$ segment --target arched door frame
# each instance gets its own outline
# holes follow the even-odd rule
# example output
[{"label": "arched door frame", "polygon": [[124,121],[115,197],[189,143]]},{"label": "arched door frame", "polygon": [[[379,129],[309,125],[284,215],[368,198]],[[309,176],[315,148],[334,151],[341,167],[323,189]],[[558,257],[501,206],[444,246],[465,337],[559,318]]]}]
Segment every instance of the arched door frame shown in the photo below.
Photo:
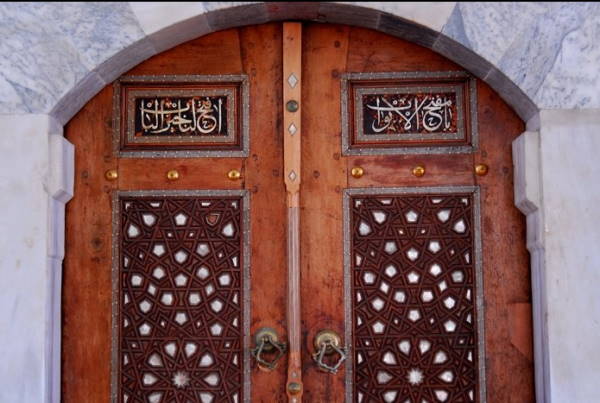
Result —
[{"label": "arched door frame", "polygon": [[[508,103],[527,124],[527,131],[513,143],[513,160],[515,167],[515,204],[527,217],[527,246],[531,254],[532,293],[536,395],[538,402],[545,402],[550,390],[550,383],[545,291],[544,267],[543,220],[539,183],[539,110],[530,98],[500,70],[476,53],[450,38],[433,28],[406,19],[371,8],[338,3],[317,2],[313,3],[257,3],[238,6],[231,5],[209,12],[190,3],[188,13],[168,18],[168,23],[137,42],[127,47],[99,65],[90,76],[80,82],[57,101],[49,116],[37,115],[49,135],[49,162],[46,186],[49,216],[47,242],[47,269],[48,277],[46,307],[45,379],[44,386],[45,401],[60,402],[61,296],[62,262],[64,255],[64,243],[65,205],[73,195],[74,153],[73,147],[62,135],[62,126],[105,85],[145,59],[188,40],[220,30],[275,21],[300,20],[352,25],[373,29],[429,48],[462,66],[488,84]],[[160,9],[167,3],[159,3],[152,12],[162,16]],[[436,13],[435,4],[427,3],[431,13]]]}]

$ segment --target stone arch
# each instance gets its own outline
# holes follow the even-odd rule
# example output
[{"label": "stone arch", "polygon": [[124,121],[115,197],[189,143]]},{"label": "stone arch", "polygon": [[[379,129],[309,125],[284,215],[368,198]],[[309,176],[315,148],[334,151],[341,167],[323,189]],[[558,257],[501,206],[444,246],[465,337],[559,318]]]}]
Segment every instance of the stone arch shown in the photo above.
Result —
[{"label": "stone arch", "polygon": [[383,2],[368,7],[353,4],[322,2],[284,2],[270,3],[258,2],[241,5],[234,3],[209,8],[188,4],[183,8],[174,8],[167,3],[156,3],[152,5],[131,3],[146,35],[108,58],[93,68],[90,73],[67,90],[52,108],[50,113],[63,125],[90,99],[105,85],[111,82],[132,67],[152,56],[194,38],[225,29],[276,21],[299,20],[351,25],[372,29],[428,48],[460,65],[492,87],[514,110],[526,123],[537,114],[538,108],[528,95],[502,71],[482,56],[441,32],[445,21],[454,7],[454,3],[396,4],[393,9],[387,8]]}]

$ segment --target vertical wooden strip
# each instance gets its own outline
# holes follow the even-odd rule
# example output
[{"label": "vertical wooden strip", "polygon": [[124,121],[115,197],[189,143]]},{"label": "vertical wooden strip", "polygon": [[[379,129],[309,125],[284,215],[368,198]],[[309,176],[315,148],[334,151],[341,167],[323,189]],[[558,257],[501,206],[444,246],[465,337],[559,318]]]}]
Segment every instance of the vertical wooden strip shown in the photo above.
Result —
[{"label": "vertical wooden strip", "polygon": [[[302,276],[302,297],[305,302],[302,309],[304,344],[311,353],[315,352],[313,345],[315,336],[320,330],[331,329],[344,338],[343,226],[342,201],[343,189],[347,187],[346,161],[341,155],[341,135],[340,112],[341,74],[346,71],[346,61],[350,27],[319,24],[307,24],[304,28],[304,48],[303,129],[303,178],[301,198],[302,246],[301,254]],[[305,388],[305,400],[313,402],[342,402],[344,397],[345,364],[336,374],[326,373],[319,369],[309,354],[303,356],[307,363],[303,377]],[[326,357],[333,364],[336,356]]]},{"label": "vertical wooden strip", "polygon": [[118,161],[112,157],[111,135],[112,86],[107,86],[88,103],[65,127],[65,137],[75,145],[75,196],[67,206],[66,245],[67,253],[64,260],[62,309],[62,402],[96,401],[109,402],[111,359],[111,192],[115,190],[118,182],[104,179],[106,170],[118,168]]},{"label": "vertical wooden strip", "polygon": [[[252,236],[251,257],[251,334],[255,335],[260,328],[271,327],[285,340],[286,327],[285,284],[287,280],[286,265],[286,193],[281,179],[282,171],[283,140],[280,135],[282,129],[281,110],[282,54],[281,50],[282,30],[280,22],[264,25],[240,28],[243,70],[249,76],[250,98],[250,158],[244,159],[245,167],[243,181],[250,194],[251,204],[250,223]],[[268,372],[256,369],[252,370],[252,384],[250,402],[284,402],[286,398],[284,391],[286,380],[286,366],[280,365],[276,370]]]},{"label": "vertical wooden strip", "polygon": [[302,25],[298,23],[283,23],[283,92],[284,108],[283,112],[284,120],[283,134],[284,142],[284,179],[288,196],[288,329],[289,351],[287,393],[289,401],[293,403],[301,402],[302,398],[301,356],[300,279],[300,248],[299,195],[301,176],[300,164],[301,158],[301,78]]},{"label": "vertical wooden strip", "polygon": [[283,112],[284,120],[283,134],[284,142],[284,179],[289,196],[288,201],[293,202],[293,194],[299,192],[301,180],[300,164],[301,158],[301,77],[302,25],[298,23],[284,23],[283,31],[283,90],[284,108]]},{"label": "vertical wooden strip", "polygon": [[531,329],[531,316],[522,315],[516,325],[512,304],[519,303],[529,304],[531,300],[531,282],[528,268],[528,256],[525,244],[525,218],[514,205],[513,180],[513,165],[511,155],[511,142],[526,129],[517,116],[493,91],[486,83],[478,82],[478,109],[480,148],[474,155],[473,164],[488,164],[489,170],[486,176],[474,176],[476,184],[480,187],[482,207],[481,212],[485,303],[485,340],[487,391],[488,401],[514,401],[531,402],[535,400],[534,391],[533,362],[512,343],[513,333],[528,332],[529,339],[520,342],[524,350],[532,346]]}]

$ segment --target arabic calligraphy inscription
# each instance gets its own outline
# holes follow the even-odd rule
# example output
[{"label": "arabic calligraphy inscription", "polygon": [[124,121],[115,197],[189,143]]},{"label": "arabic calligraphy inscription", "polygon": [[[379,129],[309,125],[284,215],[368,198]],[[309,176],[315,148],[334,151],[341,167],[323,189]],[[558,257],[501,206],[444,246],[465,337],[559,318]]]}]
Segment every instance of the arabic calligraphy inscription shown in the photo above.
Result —
[{"label": "arabic calligraphy inscription", "polygon": [[362,99],[363,111],[363,134],[368,135],[421,133],[453,133],[457,131],[456,94],[451,92],[443,93],[421,94],[383,94],[363,95]]},{"label": "arabic calligraphy inscription", "polygon": [[123,157],[174,157],[247,156],[249,143],[248,134],[249,97],[247,75],[221,75],[209,76],[187,75],[185,76],[131,76],[121,77],[114,85],[114,124],[115,130],[113,146],[116,153]]},{"label": "arabic calligraphy inscription", "polygon": [[227,112],[228,100],[226,96],[198,96],[194,97],[162,97],[138,98],[134,101],[136,105],[135,124],[135,136],[141,136],[214,135],[222,136],[227,134]]},{"label": "arabic calligraphy inscription", "polygon": [[471,152],[477,148],[476,117],[476,80],[463,72],[435,72],[429,73],[407,72],[405,73],[348,73],[342,79],[342,109],[343,151],[345,155],[378,154],[404,154],[466,152]]}]

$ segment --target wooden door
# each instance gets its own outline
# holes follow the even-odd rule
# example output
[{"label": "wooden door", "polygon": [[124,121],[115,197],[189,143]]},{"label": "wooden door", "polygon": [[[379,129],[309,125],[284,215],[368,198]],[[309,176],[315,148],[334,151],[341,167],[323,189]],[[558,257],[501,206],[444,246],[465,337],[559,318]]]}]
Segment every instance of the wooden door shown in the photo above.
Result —
[{"label": "wooden door", "polygon": [[[272,327],[285,341],[285,285],[286,281],[285,196],[281,170],[282,140],[280,135],[281,91],[281,24],[272,24],[220,32],[194,40],[149,59],[123,75],[127,80],[150,76],[154,81],[112,84],[103,89],[66,126],[66,136],[76,147],[75,196],[67,210],[67,255],[64,268],[62,393],[64,402],[125,402],[150,402],[271,401],[285,398],[285,360],[280,365],[280,371],[250,371],[252,336],[260,327]],[[113,143],[113,122],[120,105],[114,101],[115,91],[144,90],[149,96],[160,87],[162,75],[177,76],[182,82],[168,84],[179,89],[173,100],[184,99],[189,88],[207,86],[216,91],[244,78],[236,98],[228,99],[230,111],[237,107],[232,121],[242,139],[230,147],[206,146],[213,155],[205,156],[203,146],[175,154],[171,144],[121,151]],[[136,152],[152,153],[166,151],[173,154],[153,158]],[[107,180],[104,173],[112,169],[119,173],[116,180]],[[240,171],[241,177],[232,181],[227,175],[232,170]],[[180,177],[169,181],[167,173],[175,169]],[[249,151],[243,151],[244,136],[249,136]],[[219,76],[227,81],[212,82]]]},{"label": "wooden door", "polygon": [[[305,401],[406,402],[534,402],[528,256],[525,247],[525,221],[513,204],[511,142],[525,127],[512,110],[485,84],[443,57],[414,44],[363,28],[306,24],[303,39],[303,187],[301,191],[303,332]],[[310,354],[316,333],[329,328],[341,335],[349,356],[335,375],[317,369]],[[437,116],[424,128],[428,116],[413,112],[439,98],[437,112],[443,114],[443,102],[452,100],[454,118]],[[478,176],[474,168],[481,163],[489,168],[486,175]],[[446,141],[455,133],[462,124],[463,137]],[[398,116],[412,101],[409,118]],[[333,365],[340,356],[333,354],[328,364]]]},{"label": "wooden door", "polygon": [[[380,402],[533,402],[530,291],[524,220],[513,205],[511,141],[525,129],[518,117],[488,86],[448,60],[419,46],[366,29],[304,22],[287,31],[280,22],[218,32],[181,45],[141,63],[94,97],[66,126],[66,135],[76,149],[75,195],[67,209],[67,241],[63,285],[63,349],[62,390],[64,402],[230,402],[237,401]],[[271,327],[296,355],[283,355],[274,369],[256,364],[256,332]],[[315,335],[329,329],[340,335],[340,352],[320,357],[338,372],[324,370],[315,361]],[[289,273],[295,262],[287,239],[299,235],[299,281]],[[398,115],[403,102],[414,102],[422,108],[407,119]],[[488,166],[487,175],[476,175],[476,165]],[[418,119],[428,127],[412,130]],[[298,221],[287,222],[295,207]],[[193,101],[196,126],[190,128]],[[277,357],[276,350],[265,355],[269,361]]]}]

